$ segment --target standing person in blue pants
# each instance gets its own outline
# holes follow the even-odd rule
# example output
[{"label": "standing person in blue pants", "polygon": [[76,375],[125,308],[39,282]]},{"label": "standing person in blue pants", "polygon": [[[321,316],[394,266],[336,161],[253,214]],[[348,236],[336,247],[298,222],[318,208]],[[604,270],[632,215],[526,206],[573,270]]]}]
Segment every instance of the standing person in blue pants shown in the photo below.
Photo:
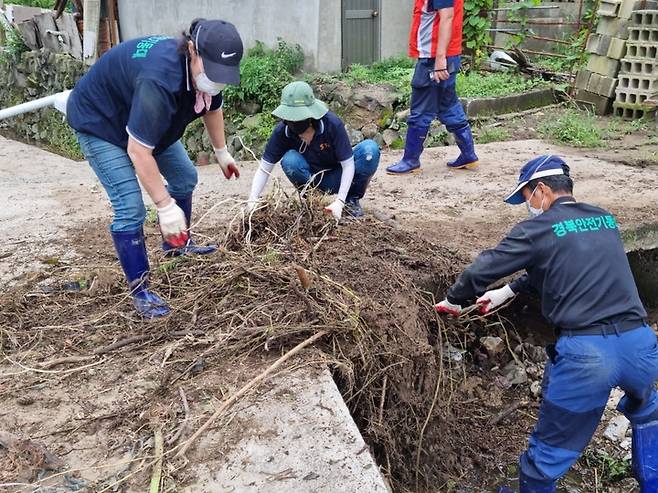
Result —
[{"label": "standing person in blue pants", "polygon": [[239,177],[239,171],[225,145],[222,91],[226,84],[239,84],[239,65],[243,52],[242,41],[235,27],[226,21],[196,19],[180,40],[164,36],[151,36],[124,42],[105,53],[73,89],[67,104],[67,120],[74,129],[83,152],[108,194],[115,215],[110,229],[116,251],[127,280],[136,309],[145,319],[165,316],[170,310],[166,303],[148,288],[149,266],[143,230],[146,213],[139,181],[156,206],[165,252],[170,255],[212,253],[217,247],[195,245],[189,237],[193,191],[197,183],[197,173],[180,140],[188,124],[202,117],[220,166],[226,178]]},{"label": "standing person in blue pants", "polygon": [[[646,322],[647,315],[638,294],[615,218],[606,210],[576,201],[572,195],[573,185],[567,165],[558,156],[541,156],[530,161],[522,168],[516,189],[504,200],[511,204],[526,204],[532,217],[516,225],[496,247],[480,254],[448,291],[446,299],[436,306],[438,312],[459,316],[463,306],[475,299],[483,313],[497,308],[520,292],[534,292],[541,298],[542,314],[555,326],[557,342],[547,348],[548,359],[544,374],[543,397],[537,424],[529,440],[528,449],[520,457],[520,493],[555,493],[557,482],[577,460],[595,432],[613,387],[620,387],[625,393],[618,406],[632,424],[632,468],[642,493],[658,493],[658,395],[654,387],[658,376],[658,348],[655,334]],[[504,287],[487,291],[491,283],[524,269],[523,275]],[[502,493],[512,493],[509,488],[501,488]]]},{"label": "standing person in blue pants", "polygon": [[461,56],[463,13],[463,0],[415,0],[409,45],[409,57],[418,59],[412,81],[411,112],[407,121],[408,127],[403,158],[386,169],[388,174],[401,175],[420,171],[420,158],[430,125],[434,119],[438,118],[454,136],[461,154],[454,160],[447,163],[448,168],[476,168],[479,159],[475,153],[471,129],[456,91],[456,78],[461,66]]},{"label": "standing person in blue pants", "polygon": [[364,196],[369,183],[379,164],[380,152],[379,147],[373,140],[365,140],[352,149],[344,124],[324,103],[314,97],[313,90],[306,82],[298,81],[289,84],[283,89],[281,103],[272,114],[281,119],[271,134],[258,170],[254,177],[247,210],[254,209],[276,163],[280,161],[284,172],[293,185],[300,189],[308,185],[315,186],[326,193],[338,195],[324,210],[339,221],[344,210],[352,217],[360,217],[364,214],[360,201]]}]

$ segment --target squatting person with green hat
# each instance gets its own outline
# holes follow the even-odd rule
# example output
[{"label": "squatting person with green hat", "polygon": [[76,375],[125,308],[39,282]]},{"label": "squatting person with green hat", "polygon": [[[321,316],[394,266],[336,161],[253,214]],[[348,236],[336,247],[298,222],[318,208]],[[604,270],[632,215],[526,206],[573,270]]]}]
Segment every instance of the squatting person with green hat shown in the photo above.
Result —
[{"label": "squatting person with green hat", "polygon": [[304,81],[295,81],[284,87],[280,104],[272,114],[283,121],[276,125],[268,142],[259,168],[254,177],[247,210],[253,210],[267,182],[275,164],[280,161],[285,175],[298,189],[310,184],[327,193],[337,195],[336,199],[325,208],[325,212],[333,215],[335,219],[340,219],[344,210],[353,217],[363,217],[363,211],[359,201],[364,195],[371,178],[377,170],[380,156],[379,146],[373,140],[364,140],[353,149],[344,124],[338,116],[331,112],[323,102],[315,98],[312,88]]}]

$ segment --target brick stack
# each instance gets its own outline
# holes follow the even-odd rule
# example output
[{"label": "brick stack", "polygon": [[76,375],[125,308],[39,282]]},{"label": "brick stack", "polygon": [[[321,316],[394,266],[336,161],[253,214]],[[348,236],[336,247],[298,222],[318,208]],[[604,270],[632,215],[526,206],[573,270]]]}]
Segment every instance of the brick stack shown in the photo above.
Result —
[{"label": "brick stack", "polygon": [[628,30],[629,34],[626,53],[621,62],[621,68],[618,78],[619,82],[616,92],[616,99],[613,106],[615,115],[627,119],[639,119],[654,113],[656,109],[655,105],[646,102],[658,93],[658,10],[638,10],[633,13]]},{"label": "brick stack", "polygon": [[634,12],[639,8],[658,8],[658,3],[654,0],[601,0],[598,12],[599,21],[596,32],[591,34],[588,39],[586,50],[590,55],[587,67],[580,70],[576,79],[576,100],[590,106],[598,114],[603,115],[609,113],[612,109],[618,83],[618,75],[626,50],[627,39],[629,38],[629,29]]}]

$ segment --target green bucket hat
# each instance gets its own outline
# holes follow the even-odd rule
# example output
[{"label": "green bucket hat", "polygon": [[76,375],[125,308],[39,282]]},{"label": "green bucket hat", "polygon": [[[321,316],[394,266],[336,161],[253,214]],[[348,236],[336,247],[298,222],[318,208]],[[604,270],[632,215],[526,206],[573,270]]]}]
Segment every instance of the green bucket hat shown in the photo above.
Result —
[{"label": "green bucket hat", "polygon": [[328,111],[326,104],[315,98],[313,91],[310,85],[303,81],[296,81],[287,85],[282,91],[281,104],[271,113],[275,116],[283,120],[290,121],[302,121],[311,118],[318,120],[325,116]]}]

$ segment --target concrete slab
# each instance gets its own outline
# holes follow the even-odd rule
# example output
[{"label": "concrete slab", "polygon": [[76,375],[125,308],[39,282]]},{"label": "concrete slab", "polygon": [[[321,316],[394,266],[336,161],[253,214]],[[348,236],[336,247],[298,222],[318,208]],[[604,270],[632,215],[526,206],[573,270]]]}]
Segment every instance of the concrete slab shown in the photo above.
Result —
[{"label": "concrete slab", "polygon": [[209,432],[198,445],[202,457],[196,456],[194,462],[203,462],[203,455],[213,456],[218,450],[225,451],[217,469],[212,470],[206,465],[192,466],[190,472],[199,479],[181,491],[185,493],[206,493],[229,492],[252,493],[386,493],[390,491],[359,432],[328,370],[310,372],[305,368],[277,379],[265,396],[259,397],[260,404],[249,403],[237,412],[240,418],[221,430]]},{"label": "concrete slab", "polygon": [[503,114],[521,111],[555,104],[558,100],[555,91],[550,89],[536,89],[523,93],[506,96],[475,98],[462,98],[462,104],[466,113],[470,119],[480,116],[487,116]]}]

